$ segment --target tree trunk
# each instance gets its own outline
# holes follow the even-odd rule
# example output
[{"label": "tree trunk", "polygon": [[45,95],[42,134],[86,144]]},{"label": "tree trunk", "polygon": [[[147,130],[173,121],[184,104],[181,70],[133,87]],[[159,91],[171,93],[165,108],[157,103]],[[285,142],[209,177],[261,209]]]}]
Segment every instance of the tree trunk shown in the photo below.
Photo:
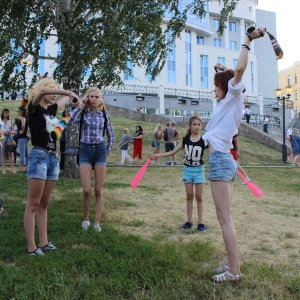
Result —
[{"label": "tree trunk", "polygon": [[[66,131],[65,135],[66,145],[65,156],[64,175],[68,178],[79,178],[80,176],[79,167],[77,164],[77,158],[78,152],[76,155],[76,150],[78,149],[79,143],[79,125],[75,126],[73,126],[67,125],[65,129]],[[64,88],[70,89],[74,92],[78,91],[74,85],[73,86],[68,83],[66,85],[64,82]],[[67,115],[70,111],[72,107],[71,105],[67,105],[65,109]]]}]

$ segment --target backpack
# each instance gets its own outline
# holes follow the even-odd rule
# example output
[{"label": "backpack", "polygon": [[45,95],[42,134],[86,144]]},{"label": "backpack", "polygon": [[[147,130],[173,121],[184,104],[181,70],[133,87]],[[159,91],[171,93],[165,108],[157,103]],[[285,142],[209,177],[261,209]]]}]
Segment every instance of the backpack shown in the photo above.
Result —
[{"label": "backpack", "polygon": [[164,141],[168,141],[169,138],[167,128],[165,128],[164,135],[163,137]]}]

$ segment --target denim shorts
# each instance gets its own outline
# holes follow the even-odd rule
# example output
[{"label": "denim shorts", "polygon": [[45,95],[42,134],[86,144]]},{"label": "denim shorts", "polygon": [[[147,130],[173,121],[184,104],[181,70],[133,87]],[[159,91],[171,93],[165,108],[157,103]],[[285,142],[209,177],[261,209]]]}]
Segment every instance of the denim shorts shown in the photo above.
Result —
[{"label": "denim shorts", "polygon": [[12,137],[11,135],[4,135],[4,137],[3,142],[6,143],[14,139]]},{"label": "denim shorts", "polygon": [[48,152],[40,149],[35,149],[33,148],[29,156],[28,162],[27,177],[29,179],[33,179],[33,178],[37,179],[48,180],[58,180],[59,174],[59,161],[56,153],[49,154]]},{"label": "denim shorts", "polygon": [[160,148],[160,144],[161,144],[160,140],[156,139],[154,139],[154,144],[155,148],[159,148],[158,149]]},{"label": "denim shorts", "polygon": [[80,143],[79,152],[79,165],[103,166],[107,165],[106,164],[106,162],[107,154],[105,142],[101,142],[103,143],[96,144],[92,144]]},{"label": "denim shorts", "polygon": [[235,161],[230,152],[226,153],[218,151],[214,151],[209,153],[209,171],[208,180],[224,181],[229,182],[233,181],[236,179],[237,175],[237,165]]},{"label": "denim shorts", "polygon": [[184,183],[192,183],[194,184],[203,183],[205,182],[205,178],[204,169],[205,171],[204,165],[199,166],[195,167],[192,167],[184,165],[183,168],[183,172],[182,179]]}]

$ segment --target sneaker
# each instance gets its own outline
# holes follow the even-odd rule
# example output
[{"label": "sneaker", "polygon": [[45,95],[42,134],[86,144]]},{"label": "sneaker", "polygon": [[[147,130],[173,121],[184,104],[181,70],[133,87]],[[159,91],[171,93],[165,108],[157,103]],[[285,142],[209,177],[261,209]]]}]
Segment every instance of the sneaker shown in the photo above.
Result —
[{"label": "sneaker", "polygon": [[193,225],[193,223],[187,222],[186,223],[179,227],[179,228],[184,230],[189,229],[191,229]]},{"label": "sneaker", "polygon": [[198,224],[197,229],[197,230],[202,232],[206,232],[206,226],[203,224]]},{"label": "sneaker", "polygon": [[171,161],[170,163],[169,161],[167,165],[171,165]]},{"label": "sneaker", "polygon": [[296,167],[296,165],[292,163],[291,165],[292,167]]},{"label": "sneaker", "polygon": [[90,222],[88,221],[83,221],[82,224],[82,228],[83,230],[87,230],[90,225]]},{"label": "sneaker", "polygon": [[174,165],[177,165],[176,161],[175,163],[174,161]]},{"label": "sneaker", "polygon": [[102,229],[99,224],[94,224],[94,227],[95,231],[101,232]]},{"label": "sneaker", "polygon": [[39,248],[37,248],[37,249],[31,252],[28,252],[28,255],[31,256],[41,255],[45,255],[41,249]]},{"label": "sneaker", "polygon": [[161,165],[160,162],[157,162],[156,165]]},{"label": "sneaker", "polygon": [[1,210],[0,211],[0,216],[3,216],[8,214],[9,213],[5,210],[3,209]]},{"label": "sneaker", "polygon": [[40,247],[39,245],[39,249],[44,250],[58,250],[58,248],[50,242],[43,247]]}]

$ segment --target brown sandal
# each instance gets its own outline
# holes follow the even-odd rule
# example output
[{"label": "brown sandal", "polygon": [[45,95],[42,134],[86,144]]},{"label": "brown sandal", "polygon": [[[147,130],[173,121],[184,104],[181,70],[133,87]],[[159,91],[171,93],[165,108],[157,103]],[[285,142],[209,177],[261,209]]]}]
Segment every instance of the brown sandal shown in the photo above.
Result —
[{"label": "brown sandal", "polygon": [[223,273],[227,271],[229,271],[229,267],[226,265],[222,265],[224,266],[221,266],[216,269],[216,273],[219,273],[217,274],[222,273]]},{"label": "brown sandal", "polygon": [[243,274],[232,274],[228,272],[230,271],[226,271],[226,272],[219,274],[216,275],[212,277],[212,279],[213,281],[218,283],[225,282],[232,282],[236,283],[242,281],[243,277]]}]

